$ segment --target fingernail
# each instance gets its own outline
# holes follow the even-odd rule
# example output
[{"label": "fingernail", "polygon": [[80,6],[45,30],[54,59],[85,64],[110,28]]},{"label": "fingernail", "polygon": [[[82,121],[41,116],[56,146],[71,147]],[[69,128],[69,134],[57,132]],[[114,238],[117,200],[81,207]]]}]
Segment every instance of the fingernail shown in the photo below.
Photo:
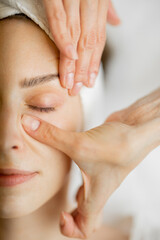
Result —
[{"label": "fingernail", "polygon": [[72,89],[74,82],[74,73],[68,73],[66,77],[66,88],[68,89]]},{"label": "fingernail", "polygon": [[64,226],[66,222],[66,218],[64,214],[64,212],[62,212],[61,215],[60,222],[60,226],[63,227]]},{"label": "fingernail", "polygon": [[75,49],[73,45],[68,45],[66,48],[67,53],[70,58],[76,60],[78,59],[78,55],[76,50]]},{"label": "fingernail", "polygon": [[78,94],[80,90],[83,85],[83,83],[82,82],[78,82],[78,84],[77,82],[73,88],[73,92],[72,95],[77,95]]},{"label": "fingernail", "polygon": [[22,124],[27,128],[33,131],[37,130],[39,128],[40,124],[40,122],[39,121],[35,119],[30,116],[26,115],[23,115],[22,120]]},{"label": "fingernail", "polygon": [[93,87],[95,83],[96,77],[97,75],[95,73],[91,73],[89,77],[89,87]]}]

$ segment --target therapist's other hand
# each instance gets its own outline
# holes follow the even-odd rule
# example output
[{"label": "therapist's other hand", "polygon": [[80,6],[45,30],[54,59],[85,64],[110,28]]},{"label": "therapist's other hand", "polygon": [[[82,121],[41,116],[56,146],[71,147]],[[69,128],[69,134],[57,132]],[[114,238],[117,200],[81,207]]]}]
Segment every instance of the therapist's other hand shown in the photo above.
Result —
[{"label": "therapist's other hand", "polygon": [[119,186],[128,174],[144,159],[146,155],[160,144],[160,89],[141,99],[129,107],[113,114],[102,125],[85,132],[73,132],[65,131],[47,123],[35,117],[24,115],[22,119],[22,124],[26,132],[31,136],[37,140],[61,151],[68,155],[72,159],[74,160],[81,170],[83,178],[83,186],[78,190],[77,199],[78,206],[76,210],[70,214],[65,212],[61,216],[64,221],[64,225],[60,227],[62,232],[65,236],[79,238],[86,238],[97,228],[97,220],[106,202],[110,196]]},{"label": "therapist's other hand", "polygon": [[60,51],[60,63],[59,65],[60,81],[63,87],[70,89],[69,92],[70,95],[77,95],[81,88],[83,84],[88,87],[93,87],[99,68],[102,53],[105,45],[106,37],[106,21],[113,25],[117,25],[121,22],[118,17],[112,4],[111,0],[43,0],[44,5],[51,32],[55,41],[56,45]]}]

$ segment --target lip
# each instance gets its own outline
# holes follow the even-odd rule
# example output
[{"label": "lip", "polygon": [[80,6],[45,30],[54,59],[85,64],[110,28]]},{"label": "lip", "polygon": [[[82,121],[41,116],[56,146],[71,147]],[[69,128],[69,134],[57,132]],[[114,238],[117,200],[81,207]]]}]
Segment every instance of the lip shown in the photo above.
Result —
[{"label": "lip", "polygon": [[0,169],[0,187],[7,187],[14,186],[18,184],[20,184],[29,180],[38,174],[38,172],[33,172],[27,171],[16,169]]}]

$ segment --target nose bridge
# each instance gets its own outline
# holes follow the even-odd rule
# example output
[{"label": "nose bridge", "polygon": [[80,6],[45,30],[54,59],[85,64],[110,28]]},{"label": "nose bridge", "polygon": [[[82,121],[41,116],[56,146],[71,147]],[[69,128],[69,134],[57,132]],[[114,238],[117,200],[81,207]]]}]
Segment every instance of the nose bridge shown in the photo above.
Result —
[{"label": "nose bridge", "polygon": [[13,108],[8,109],[7,107],[6,109],[1,111],[0,114],[0,146],[1,150],[5,151],[22,149],[23,145],[22,136],[21,136],[19,124],[20,118],[17,113],[17,112],[13,110]]}]

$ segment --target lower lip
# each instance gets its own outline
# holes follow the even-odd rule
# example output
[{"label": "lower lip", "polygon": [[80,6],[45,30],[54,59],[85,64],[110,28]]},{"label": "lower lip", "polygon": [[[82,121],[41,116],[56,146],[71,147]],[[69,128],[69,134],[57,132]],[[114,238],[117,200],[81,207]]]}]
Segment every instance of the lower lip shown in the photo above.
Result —
[{"label": "lower lip", "polygon": [[18,184],[20,184],[29,180],[35,176],[36,174],[37,176],[37,172],[35,173],[34,173],[26,175],[17,174],[13,175],[4,175],[0,174],[0,187],[9,187],[14,186]]}]

